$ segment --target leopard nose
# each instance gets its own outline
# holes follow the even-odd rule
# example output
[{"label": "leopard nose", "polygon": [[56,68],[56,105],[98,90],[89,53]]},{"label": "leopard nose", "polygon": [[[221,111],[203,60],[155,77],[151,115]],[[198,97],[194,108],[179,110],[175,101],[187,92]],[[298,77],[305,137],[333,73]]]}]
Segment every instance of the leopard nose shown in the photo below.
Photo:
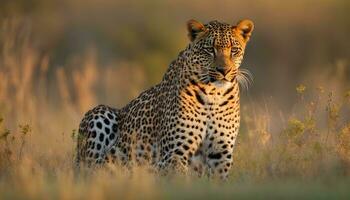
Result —
[{"label": "leopard nose", "polygon": [[227,68],[223,67],[217,67],[217,71],[223,75],[224,77],[227,73]]}]

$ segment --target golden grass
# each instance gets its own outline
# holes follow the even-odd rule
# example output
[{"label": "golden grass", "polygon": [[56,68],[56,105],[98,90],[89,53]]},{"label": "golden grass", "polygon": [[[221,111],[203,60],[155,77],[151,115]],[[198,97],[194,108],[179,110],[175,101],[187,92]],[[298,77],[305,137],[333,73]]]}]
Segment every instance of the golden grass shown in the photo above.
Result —
[{"label": "golden grass", "polygon": [[[142,167],[135,167],[130,170],[115,166],[87,175],[75,176],[73,168],[73,161],[75,145],[75,131],[84,112],[108,96],[119,106],[138,94],[145,83],[145,76],[142,68],[132,63],[116,63],[120,67],[104,66],[98,67],[96,53],[90,51],[84,56],[73,62],[71,68],[50,66],[50,56],[39,52],[30,41],[30,35],[21,22],[11,20],[4,22],[1,30],[0,65],[0,199],[141,199],[186,198],[192,197],[201,198],[226,198],[231,196],[251,198],[264,196],[278,198],[289,196],[296,198],[347,198],[350,194],[346,186],[350,184],[350,123],[349,119],[350,101],[350,93],[342,90],[335,91],[313,85],[299,85],[294,92],[299,98],[291,112],[280,112],[272,100],[264,102],[242,102],[242,126],[234,157],[234,166],[231,172],[231,179],[226,183],[216,183],[203,178],[199,179],[191,177],[162,177],[148,171]],[[344,80],[334,78],[328,85],[342,85]]]}]

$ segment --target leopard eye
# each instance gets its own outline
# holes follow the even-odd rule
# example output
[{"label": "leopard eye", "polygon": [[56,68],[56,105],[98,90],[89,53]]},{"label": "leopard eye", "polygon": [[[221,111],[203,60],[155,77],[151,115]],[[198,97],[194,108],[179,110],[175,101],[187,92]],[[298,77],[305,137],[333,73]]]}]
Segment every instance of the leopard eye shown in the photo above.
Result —
[{"label": "leopard eye", "polygon": [[234,55],[238,54],[239,52],[239,48],[237,47],[232,47],[231,49],[231,53]]},{"label": "leopard eye", "polygon": [[215,52],[213,47],[204,47],[204,51],[208,53],[209,54],[214,55]]}]

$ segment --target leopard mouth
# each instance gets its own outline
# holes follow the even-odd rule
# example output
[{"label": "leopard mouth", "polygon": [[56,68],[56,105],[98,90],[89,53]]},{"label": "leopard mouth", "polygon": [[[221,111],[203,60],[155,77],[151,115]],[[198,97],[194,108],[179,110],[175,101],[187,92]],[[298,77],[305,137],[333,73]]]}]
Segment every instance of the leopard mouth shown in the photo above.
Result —
[{"label": "leopard mouth", "polygon": [[230,69],[225,72],[226,71],[209,71],[208,78],[209,78],[209,82],[213,83],[214,82],[233,82],[237,74],[237,70]]},{"label": "leopard mouth", "polygon": [[233,72],[228,73],[225,75],[224,75],[221,73],[214,71],[209,71],[209,73],[204,75],[205,76],[199,77],[199,80],[205,84],[214,83],[222,83],[233,82],[236,76],[236,73],[231,73]]},{"label": "leopard mouth", "polygon": [[209,81],[210,82],[212,83],[217,82],[232,82],[233,78],[234,77],[228,76],[224,76],[220,75],[222,76],[210,76]]}]

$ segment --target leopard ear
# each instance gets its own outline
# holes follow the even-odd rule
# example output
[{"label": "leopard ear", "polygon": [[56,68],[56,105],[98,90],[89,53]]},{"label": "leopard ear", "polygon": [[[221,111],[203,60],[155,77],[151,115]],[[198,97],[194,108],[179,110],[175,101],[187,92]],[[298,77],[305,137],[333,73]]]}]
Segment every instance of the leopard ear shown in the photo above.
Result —
[{"label": "leopard ear", "polygon": [[201,23],[195,20],[192,19],[187,22],[188,35],[191,41],[193,41],[199,38],[205,34],[206,33],[206,29],[204,25]]},{"label": "leopard ear", "polygon": [[247,19],[239,21],[235,28],[237,30],[238,34],[240,34],[243,38],[245,41],[246,42],[248,41],[254,28],[254,23],[250,20]]}]

